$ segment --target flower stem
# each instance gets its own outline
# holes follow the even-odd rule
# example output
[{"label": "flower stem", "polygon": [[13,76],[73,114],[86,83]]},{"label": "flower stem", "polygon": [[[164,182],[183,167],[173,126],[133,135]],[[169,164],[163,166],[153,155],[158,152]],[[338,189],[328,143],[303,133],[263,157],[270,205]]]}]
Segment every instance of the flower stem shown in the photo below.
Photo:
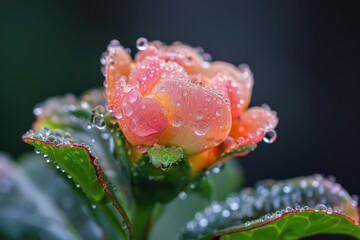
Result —
[{"label": "flower stem", "polygon": [[135,209],[132,224],[133,222],[134,236],[134,240],[148,240],[150,237],[152,229],[154,225],[154,223],[156,212],[156,204],[149,204],[136,202]]},{"label": "flower stem", "polygon": [[98,204],[100,205],[98,205],[101,211],[114,228],[117,234],[120,239],[127,239],[127,236],[117,218],[113,210],[106,205]]}]

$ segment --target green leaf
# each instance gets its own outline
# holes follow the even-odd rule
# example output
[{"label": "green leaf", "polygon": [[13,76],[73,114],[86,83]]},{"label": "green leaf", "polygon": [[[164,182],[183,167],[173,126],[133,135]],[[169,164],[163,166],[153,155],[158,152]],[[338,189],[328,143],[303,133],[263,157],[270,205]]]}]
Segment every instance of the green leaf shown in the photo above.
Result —
[{"label": "green leaf", "polygon": [[[37,119],[33,126],[35,130],[46,128],[54,131],[61,130],[70,133],[77,141],[90,146],[97,155],[105,173],[114,185],[119,190],[117,193],[121,199],[122,203],[128,208],[132,201],[131,194],[129,190],[130,181],[126,174],[128,170],[123,164],[118,164],[119,161],[124,159],[116,159],[113,153],[114,149],[114,144],[110,136],[115,134],[112,128],[115,127],[110,122],[109,116],[105,116],[105,108],[101,105],[105,105],[105,98],[103,93],[103,89],[94,89],[86,92],[78,98],[73,95],[69,94],[59,97],[52,97],[40,104],[34,109],[34,113],[37,115]],[[43,136],[37,136],[40,140]],[[118,147],[114,150],[118,151]],[[119,143],[115,142],[116,146]],[[108,127],[104,125],[109,124]],[[122,163],[127,161],[121,161]]]},{"label": "green leaf", "polygon": [[303,177],[281,181],[268,180],[258,183],[255,189],[249,188],[243,190],[238,194],[230,195],[223,203],[215,202],[205,208],[203,212],[199,212],[195,215],[195,219],[187,223],[186,227],[183,231],[182,235],[182,239],[196,239],[202,237],[206,239],[228,239],[264,239],[260,236],[267,236],[267,239],[295,239],[319,233],[332,233],[347,234],[355,237],[360,238],[360,230],[358,224],[358,218],[357,204],[340,185],[320,175],[315,175],[308,177]]},{"label": "green leaf", "polygon": [[[99,208],[102,212],[114,226],[122,237],[125,237],[123,228],[126,229],[127,237],[131,239],[132,237],[132,232],[129,220],[123,208],[114,194],[107,179],[104,174],[101,166],[97,158],[86,145],[75,143],[75,141],[70,135],[59,132],[53,132],[47,129],[41,130],[35,132],[31,130],[23,136],[23,141],[33,146],[44,154],[48,158],[55,162],[54,163],[65,171],[69,178],[72,178],[74,181]],[[120,215],[120,216],[114,214],[115,209]]]},{"label": "green leaf", "polygon": [[[38,155],[33,152],[29,152],[20,156],[17,160],[17,166],[23,170],[34,184],[38,188],[62,211],[84,239],[116,238],[116,233],[112,227],[101,219],[101,214],[98,209],[93,209],[90,201],[82,191],[74,186],[73,180],[63,176],[64,174],[58,169],[53,169],[51,164],[44,164],[43,160],[43,156]],[[45,221],[43,225],[47,225]]]},{"label": "green leaf", "polygon": [[81,97],[77,99],[74,95],[70,94],[60,97],[53,97],[48,99],[42,103],[35,107],[34,112],[37,117],[37,119],[34,124],[34,128],[37,129],[47,128],[52,129],[60,129],[64,130],[73,129],[77,129],[77,130],[86,128],[90,123],[90,118],[92,114],[92,110],[95,106],[104,104],[105,101],[102,89],[93,89],[95,90],[90,90],[84,93]]},{"label": "green leaf", "polygon": [[229,240],[236,240],[240,239],[244,240],[259,239],[297,239],[316,234],[341,234],[351,236],[360,240],[360,228],[357,223],[350,219],[345,215],[335,212],[329,214],[328,212],[324,211],[305,210],[301,211],[297,211],[285,213],[276,217],[263,221],[259,218],[258,223],[253,223],[248,226],[240,227],[224,230],[201,239],[214,239]]},{"label": "green leaf", "polygon": [[246,154],[251,151],[253,151],[256,147],[258,145],[254,144],[247,144],[249,145],[244,145],[237,148],[232,149],[228,151],[224,152],[218,157],[216,159],[211,167],[215,166],[227,159],[232,158],[237,156],[241,156],[242,154]]},{"label": "green leaf", "polygon": [[39,239],[45,236],[50,239],[82,239],[78,231],[70,222],[68,218],[60,208],[54,203],[50,197],[29,178],[28,174],[13,162],[8,159],[5,155],[0,154],[0,239]]}]

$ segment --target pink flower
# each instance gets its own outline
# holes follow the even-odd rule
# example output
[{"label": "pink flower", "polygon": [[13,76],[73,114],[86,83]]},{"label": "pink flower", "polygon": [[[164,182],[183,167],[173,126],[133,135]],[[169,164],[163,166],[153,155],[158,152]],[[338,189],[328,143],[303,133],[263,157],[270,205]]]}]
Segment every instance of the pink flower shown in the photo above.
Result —
[{"label": "pink flower", "polygon": [[247,110],[250,101],[253,82],[253,74],[247,66],[236,67],[226,62],[206,62],[199,51],[189,46],[177,43],[168,46],[160,42],[156,41],[148,43],[144,38],[138,48],[143,51],[138,52],[133,61],[124,48],[115,41],[109,44],[104,73],[106,79],[104,84],[108,107],[117,121],[128,142],[133,146],[134,150],[152,146],[156,144],[181,147],[187,155],[193,170],[197,172],[209,165],[221,154],[247,144],[254,144],[262,140],[266,132],[273,130],[277,124],[278,120],[275,112],[271,111],[269,107],[253,107]]}]

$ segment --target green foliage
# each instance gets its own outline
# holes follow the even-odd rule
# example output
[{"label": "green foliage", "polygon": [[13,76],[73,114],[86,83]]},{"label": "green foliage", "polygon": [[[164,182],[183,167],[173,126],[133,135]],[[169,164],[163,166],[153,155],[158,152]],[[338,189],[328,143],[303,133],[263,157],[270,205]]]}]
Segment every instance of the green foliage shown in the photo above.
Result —
[{"label": "green foliage", "polygon": [[[32,145],[47,157],[64,170],[69,178],[72,178],[75,182],[97,206],[102,209],[105,215],[115,215],[112,217],[113,221],[112,224],[117,228],[120,235],[124,235],[123,226],[127,231],[127,236],[131,236],[131,230],[130,221],[125,211],[114,194],[97,158],[86,145],[79,144],[74,142],[69,135],[63,135],[59,132],[54,132],[46,129],[35,132],[31,131],[23,136],[24,143],[25,142]],[[120,215],[121,219],[116,215],[113,214],[115,209]],[[41,135],[42,139],[39,139]]]},{"label": "green foliage", "polygon": [[0,154],[0,239],[38,239],[42,236],[47,236],[52,239],[79,239],[79,234],[78,230],[73,227],[69,219],[49,195],[42,191],[29,177],[24,170],[17,166],[5,156]]},{"label": "green foliage", "polygon": [[304,210],[300,211],[285,213],[274,220],[274,219],[269,220],[262,223],[255,224],[250,227],[241,227],[229,229],[203,238],[201,239],[218,239],[219,235],[221,240],[236,240],[240,239],[244,240],[259,239],[257,240],[268,239],[297,239],[316,234],[342,234],[351,236],[360,239],[360,227],[345,215],[335,212],[331,213],[326,211],[321,211],[317,212],[312,210]]},{"label": "green foliage", "polygon": [[[340,185],[318,175],[308,177],[304,177],[275,182],[271,180],[260,182],[255,189],[248,188],[243,190],[238,194],[230,195],[223,203],[215,202],[205,208],[203,212],[196,213],[194,220],[188,222],[182,235],[182,239],[196,239],[202,237],[205,239],[215,239],[220,236],[236,233],[238,238],[239,235],[250,236],[254,234],[268,234],[275,237],[274,239],[287,239],[288,232],[294,232],[295,239],[317,233],[329,233],[350,234],[360,238],[360,228],[353,223],[359,220],[356,204],[346,191],[340,187]],[[225,239],[237,239],[235,238],[224,238]],[[344,232],[343,228],[349,230]]]}]

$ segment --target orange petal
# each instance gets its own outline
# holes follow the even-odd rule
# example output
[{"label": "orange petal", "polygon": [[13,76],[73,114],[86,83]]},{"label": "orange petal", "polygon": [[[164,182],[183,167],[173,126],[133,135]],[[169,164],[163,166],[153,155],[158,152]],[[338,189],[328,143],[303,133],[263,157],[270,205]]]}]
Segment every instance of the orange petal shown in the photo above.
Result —
[{"label": "orange petal", "polygon": [[152,92],[154,94],[152,97],[163,105],[168,110],[167,115],[169,123],[166,129],[161,135],[159,144],[178,146],[182,147],[187,154],[194,154],[200,152],[218,145],[228,136],[231,126],[231,114],[228,105],[222,97],[212,92],[201,86],[184,81],[174,80],[169,80],[165,81],[160,81],[155,87]]},{"label": "orange petal", "polygon": [[120,44],[114,39],[108,46],[108,50],[107,54],[108,54],[105,60],[105,72],[104,70],[105,80],[104,84],[105,88],[105,94],[110,108],[113,108],[110,106],[114,95],[114,89],[117,81],[122,77],[128,77],[130,70],[132,61],[130,56]]},{"label": "orange petal", "polygon": [[230,135],[236,138],[242,138],[241,141],[246,141],[249,139],[253,139],[254,143],[260,141],[266,132],[273,130],[276,126],[278,122],[277,114],[273,111],[267,106],[261,107],[253,107],[249,109],[244,113],[242,114],[240,119],[238,122],[234,122],[233,125],[232,131]]},{"label": "orange petal", "polygon": [[168,123],[166,118],[164,115],[162,107],[159,103],[152,99],[143,96],[134,88],[128,85],[123,80],[119,80],[115,87],[116,94],[114,96],[112,106],[114,107],[113,114],[117,119],[120,127],[129,142],[133,145],[141,145],[150,146],[157,143],[160,135],[164,130]]},{"label": "orange petal", "polygon": [[170,62],[166,63],[161,59],[155,56],[146,56],[142,61],[138,62],[132,70],[130,74],[128,83],[133,86],[137,87],[142,94],[145,95],[150,92],[154,85],[160,80],[166,80],[171,79],[184,80],[188,78],[187,74],[181,66],[175,63]]},{"label": "orange petal", "polygon": [[183,66],[187,73],[191,74],[194,73],[198,73],[200,70],[204,61],[199,53],[196,49],[178,42],[173,43],[173,44],[168,46],[158,41],[148,42],[148,47],[143,51],[139,52],[136,57],[136,61],[143,59],[147,56],[158,56],[168,62],[168,61],[175,62]]},{"label": "orange petal", "polygon": [[229,98],[232,110],[232,115],[234,119],[238,118],[241,114],[248,106],[251,98],[251,94],[253,83],[253,76],[251,71],[245,64],[238,68],[228,63],[224,62],[212,62],[207,68],[203,68],[202,72],[206,77],[211,79],[209,84],[209,88],[220,93]]}]

